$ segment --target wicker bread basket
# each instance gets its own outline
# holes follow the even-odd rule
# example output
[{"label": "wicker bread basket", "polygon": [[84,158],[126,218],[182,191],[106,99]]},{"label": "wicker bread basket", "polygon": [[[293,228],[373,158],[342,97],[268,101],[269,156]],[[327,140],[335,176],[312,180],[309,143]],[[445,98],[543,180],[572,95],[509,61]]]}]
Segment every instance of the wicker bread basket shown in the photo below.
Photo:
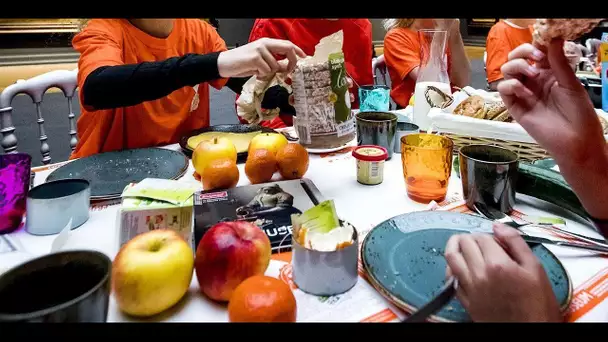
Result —
[{"label": "wicker bread basket", "polygon": [[[491,145],[504,148],[517,153],[522,161],[534,161],[551,157],[547,151],[538,145],[534,139],[517,123],[497,122],[488,120],[478,119],[453,114],[445,112],[438,108],[432,108],[428,114],[432,121],[432,130],[453,140],[454,144],[454,153],[458,153],[461,148],[468,145],[481,144]],[[411,115],[411,107],[397,112],[407,117]],[[596,110],[598,114],[608,120],[608,115],[604,112],[600,110]]]},{"label": "wicker bread basket", "polygon": [[451,139],[454,143],[454,153],[458,153],[461,148],[470,145],[482,144],[485,145],[490,145],[504,148],[517,153],[521,161],[534,161],[549,158],[549,154],[536,143],[528,143],[505,140],[488,138],[484,138],[448,133],[445,132],[441,134]]}]

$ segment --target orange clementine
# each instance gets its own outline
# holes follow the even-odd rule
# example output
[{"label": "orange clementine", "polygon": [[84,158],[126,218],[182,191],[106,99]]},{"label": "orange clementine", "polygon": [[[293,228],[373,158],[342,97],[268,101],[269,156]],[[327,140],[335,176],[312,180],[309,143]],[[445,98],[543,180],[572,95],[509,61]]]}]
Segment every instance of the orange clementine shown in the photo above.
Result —
[{"label": "orange clementine", "polygon": [[225,189],[235,187],[239,179],[239,171],[235,162],[229,158],[222,158],[220,159],[212,160],[204,170],[201,175],[203,187],[204,190]]},{"label": "orange clementine", "polygon": [[297,308],[296,300],[289,286],[284,282],[275,278],[262,275],[257,275],[246,279],[236,288],[231,297],[228,306],[229,320],[232,322],[296,322]]},{"label": "orange clementine", "polygon": [[273,152],[267,149],[258,149],[250,151],[244,169],[246,175],[252,184],[264,183],[270,181],[277,169],[277,163],[276,158]]},{"label": "orange clementine", "polygon": [[201,181],[201,177],[196,170],[193,173],[193,177],[195,180],[200,182]]},{"label": "orange clementine", "polygon": [[308,169],[309,165],[309,156],[307,150],[302,145],[295,143],[291,143],[286,145],[277,152],[277,161],[279,172],[284,179],[295,179],[302,178]]}]

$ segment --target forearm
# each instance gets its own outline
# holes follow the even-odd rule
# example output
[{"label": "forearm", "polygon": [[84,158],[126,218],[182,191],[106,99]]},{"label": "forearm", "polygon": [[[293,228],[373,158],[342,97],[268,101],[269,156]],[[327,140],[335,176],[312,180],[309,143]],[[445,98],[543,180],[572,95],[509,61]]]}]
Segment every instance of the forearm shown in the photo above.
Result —
[{"label": "forearm", "polygon": [[220,78],[217,63],[219,52],[204,55],[196,54],[189,54],[179,57],[170,58],[163,61],[100,67],[89,74],[85,81],[82,91],[84,105],[99,110],[137,105],[143,102],[159,99],[185,86],[193,86],[197,84],[214,80]]},{"label": "forearm", "polygon": [[464,48],[464,44],[460,32],[454,29],[449,36],[448,42],[451,53],[451,61],[450,80],[455,85],[462,88],[470,84],[470,76],[471,72],[470,68],[470,64]]},{"label": "forearm", "polygon": [[[602,152],[595,154],[592,158],[588,158],[584,163],[577,163],[569,160],[561,161],[557,160],[560,168],[560,172],[576,193],[588,214],[594,218],[602,220],[608,220],[608,146],[605,146]],[[608,237],[608,231],[604,231],[604,235]]]}]

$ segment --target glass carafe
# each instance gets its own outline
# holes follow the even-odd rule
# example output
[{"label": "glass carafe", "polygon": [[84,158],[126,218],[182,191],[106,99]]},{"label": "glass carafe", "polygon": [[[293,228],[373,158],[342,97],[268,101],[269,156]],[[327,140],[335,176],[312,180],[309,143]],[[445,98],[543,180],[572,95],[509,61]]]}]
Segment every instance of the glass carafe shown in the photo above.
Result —
[{"label": "glass carafe", "polygon": [[429,110],[431,109],[430,98],[425,94],[429,86],[435,87],[446,94],[451,94],[450,82],[447,70],[447,58],[446,49],[447,31],[443,30],[419,30],[418,35],[420,46],[420,63],[414,96],[413,122],[420,127],[420,131],[426,131],[430,129],[431,121],[428,117]]}]

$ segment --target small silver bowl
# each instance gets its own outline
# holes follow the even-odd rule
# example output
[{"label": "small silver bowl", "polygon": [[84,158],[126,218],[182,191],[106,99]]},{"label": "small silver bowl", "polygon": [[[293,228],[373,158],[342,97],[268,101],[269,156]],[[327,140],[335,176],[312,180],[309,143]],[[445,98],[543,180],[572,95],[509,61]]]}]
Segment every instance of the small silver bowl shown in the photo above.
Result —
[{"label": "small silver bowl", "polygon": [[299,232],[294,231],[292,238],[292,264],[293,278],[295,283],[299,289],[307,293],[320,296],[329,296],[343,293],[351,289],[356,283],[358,279],[358,246],[359,246],[357,229],[353,226],[354,230],[353,235],[353,243],[349,246],[334,251],[328,252],[312,250],[305,247],[298,243],[297,238]]},{"label": "small silver bowl", "polygon": [[64,179],[45,183],[30,189],[27,197],[26,220],[26,231],[33,235],[47,235],[58,234],[68,223],[72,218],[72,225],[71,229],[75,229],[85,223],[89,219],[90,196],[90,185],[87,180],[79,179]]}]

